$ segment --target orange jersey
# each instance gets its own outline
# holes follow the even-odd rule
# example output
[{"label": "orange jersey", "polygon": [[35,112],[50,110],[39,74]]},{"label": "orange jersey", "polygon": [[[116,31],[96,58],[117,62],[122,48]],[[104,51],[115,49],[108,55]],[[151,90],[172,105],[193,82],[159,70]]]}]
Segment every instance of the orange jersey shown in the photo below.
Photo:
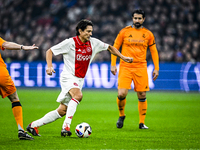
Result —
[{"label": "orange jersey", "polygon": [[[136,29],[131,26],[127,26],[120,31],[115,40],[114,47],[119,50],[122,45],[122,52],[121,50],[122,55],[130,57],[134,58],[133,59],[133,63],[127,63],[121,60],[120,61],[120,65],[123,66],[132,67],[136,68],[146,66],[147,60],[146,62],[146,58],[147,48],[149,47],[152,57],[154,64],[156,70],[159,70],[159,61],[158,54],[155,43],[155,39],[153,33],[144,27],[140,29]],[[112,55],[111,58],[111,65],[114,66],[116,65],[116,56]]]},{"label": "orange jersey", "polygon": [[[0,56],[0,67],[6,67],[6,65],[3,60],[1,56],[1,53]],[[2,47],[2,44],[6,41],[4,40],[0,37],[0,49],[3,50],[5,49]]]}]

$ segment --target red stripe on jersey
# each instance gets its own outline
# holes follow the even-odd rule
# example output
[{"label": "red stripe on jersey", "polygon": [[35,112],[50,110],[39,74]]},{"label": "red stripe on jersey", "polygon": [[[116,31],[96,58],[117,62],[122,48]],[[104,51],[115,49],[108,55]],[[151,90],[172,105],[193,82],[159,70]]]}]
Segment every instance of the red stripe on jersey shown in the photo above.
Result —
[{"label": "red stripe on jersey", "polygon": [[84,43],[80,40],[78,36],[74,37],[73,36],[73,40],[75,41],[75,76],[77,77],[84,78],[86,74],[92,54],[92,49],[90,41],[88,41],[85,43]]}]

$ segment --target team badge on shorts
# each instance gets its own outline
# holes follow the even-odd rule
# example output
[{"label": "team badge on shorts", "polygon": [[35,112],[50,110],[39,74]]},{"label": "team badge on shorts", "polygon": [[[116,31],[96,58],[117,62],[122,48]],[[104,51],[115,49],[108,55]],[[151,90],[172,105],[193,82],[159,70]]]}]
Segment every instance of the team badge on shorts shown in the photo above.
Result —
[{"label": "team badge on shorts", "polygon": [[73,84],[76,86],[78,86],[78,84],[76,83]]}]

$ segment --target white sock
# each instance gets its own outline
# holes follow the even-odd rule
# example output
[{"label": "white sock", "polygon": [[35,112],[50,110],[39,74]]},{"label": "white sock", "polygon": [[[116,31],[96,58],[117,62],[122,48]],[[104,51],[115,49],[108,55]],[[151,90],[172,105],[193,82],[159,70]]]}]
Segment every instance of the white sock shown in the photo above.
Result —
[{"label": "white sock", "polygon": [[70,129],[71,122],[74,115],[76,111],[76,109],[79,103],[79,101],[73,98],[72,98],[69,103],[68,106],[66,114],[66,118],[65,119],[62,127],[63,129],[67,127],[67,125]]},{"label": "white sock", "polygon": [[33,127],[39,127],[43,125],[45,125],[54,121],[60,118],[61,118],[61,117],[57,111],[58,110],[54,110],[48,113],[43,117],[37,120],[32,122],[31,127],[35,128]]},{"label": "white sock", "polygon": [[24,131],[19,124],[18,125],[18,130],[20,130]]}]

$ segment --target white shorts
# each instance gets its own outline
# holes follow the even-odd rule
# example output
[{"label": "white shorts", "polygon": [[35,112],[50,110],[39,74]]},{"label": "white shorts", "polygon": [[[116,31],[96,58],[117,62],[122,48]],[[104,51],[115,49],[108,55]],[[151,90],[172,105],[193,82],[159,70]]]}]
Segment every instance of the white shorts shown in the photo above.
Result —
[{"label": "white shorts", "polygon": [[68,104],[72,97],[71,96],[69,93],[69,90],[73,88],[79,88],[81,91],[84,83],[84,78],[79,78],[75,76],[68,74],[67,76],[65,73],[65,75],[61,73],[60,81],[61,85],[61,92],[58,97],[57,100],[57,102],[62,103],[67,106],[68,106]]}]

